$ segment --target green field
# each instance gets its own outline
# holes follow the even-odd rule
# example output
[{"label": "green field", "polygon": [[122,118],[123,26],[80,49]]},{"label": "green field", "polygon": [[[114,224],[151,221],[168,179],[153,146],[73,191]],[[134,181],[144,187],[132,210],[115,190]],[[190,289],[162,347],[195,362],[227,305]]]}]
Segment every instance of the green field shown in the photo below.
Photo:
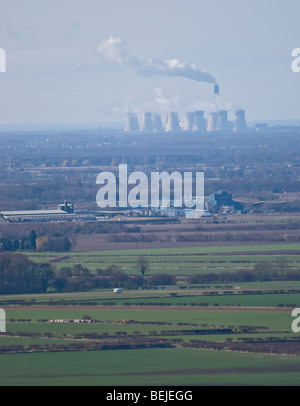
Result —
[{"label": "green field", "polygon": [[[203,307],[207,306],[248,307],[276,307],[291,308],[300,307],[300,297],[299,293],[293,293],[297,285],[290,285],[284,289],[284,293],[278,293],[277,289],[268,287],[276,285],[265,283],[258,284],[259,288],[248,287],[246,283],[238,287],[236,291],[233,286],[226,290],[222,284],[217,289],[213,284],[210,288],[204,289],[179,289],[178,286],[161,288],[156,290],[128,290],[120,295],[113,294],[111,290],[98,290],[87,292],[56,294],[32,295],[23,295],[1,296],[2,307],[16,303],[20,300],[23,305],[47,305],[72,306],[76,305],[93,306],[125,306],[132,307],[155,306],[178,306],[191,307],[198,306]],[[279,282],[276,286],[280,286]]]},{"label": "green field", "polygon": [[256,263],[268,261],[269,262],[286,261],[286,265],[290,269],[299,269],[300,265],[300,244],[272,244],[270,245],[219,246],[215,247],[200,247],[146,250],[108,251],[98,252],[62,253],[58,254],[52,253],[34,253],[32,252],[28,254],[31,260],[39,262],[52,262],[58,269],[68,266],[72,266],[79,263],[94,272],[98,269],[104,269],[112,265],[116,265],[120,267],[122,271],[131,274],[136,272],[136,262],[138,257],[146,256],[150,264],[150,274],[166,273],[182,275],[213,271],[233,271],[247,269],[252,269]]},{"label": "green field", "polygon": [[[97,334],[121,345],[123,339],[130,336],[165,339],[178,339],[180,343],[171,348],[126,349],[91,351],[60,351],[7,354],[0,354],[0,385],[165,385],[233,385],[238,384],[261,385],[297,385],[300,378],[300,356],[296,355],[254,353],[241,351],[208,351],[204,349],[182,348],[181,343],[188,344],[194,340],[224,343],[227,339],[237,343],[245,339],[274,340],[288,340],[298,338],[291,330],[291,316],[288,311],[270,310],[250,311],[245,308],[238,311],[194,308],[143,309],[139,307],[127,308],[83,307],[79,306],[63,307],[17,307],[12,306],[7,309],[7,330],[12,336],[0,336],[0,347],[12,345],[21,345],[30,352],[35,345],[70,345],[84,339],[87,334]],[[79,319],[87,315],[96,323],[82,324],[47,323],[51,319]],[[242,333],[239,328],[243,326],[254,326],[265,331]],[[231,334],[214,333],[214,329],[220,329],[230,327],[235,331]],[[211,329],[212,334],[199,335],[199,331]],[[123,323],[124,320],[131,320],[131,323]]]},{"label": "green field", "polygon": [[148,385],[158,386],[165,385],[242,385],[278,385],[282,384],[291,385],[298,385],[300,376],[300,358],[271,356],[259,357],[254,354],[240,354],[221,352],[201,351],[190,349],[151,349],[149,350],[128,350],[78,353],[50,354],[33,354],[5,355],[1,357],[0,372],[0,380],[2,385],[30,385],[57,386],[61,385],[76,386],[95,385],[99,386]]},{"label": "green field", "polygon": [[[135,290],[126,290],[121,294],[114,294],[112,289],[106,289],[77,292],[1,296],[0,307],[6,311],[7,334],[0,334],[0,386],[21,385],[27,386],[48,385],[86,386],[91,385],[105,386],[148,385],[158,386],[207,385],[300,385],[300,336],[292,331],[291,309],[300,306],[299,293],[300,281],[271,281],[199,286],[188,285],[180,277],[177,285],[140,288]],[[48,254],[28,253],[30,258],[39,262],[51,261],[58,268],[79,263],[93,270],[118,264],[125,273],[136,273],[135,264],[138,257],[147,255],[150,265],[149,274],[165,271],[178,276],[200,272],[223,270],[252,269],[256,262],[284,260],[290,269],[296,269],[300,263],[300,244],[282,245],[223,247],[205,247],[184,249],[119,251],[86,253]]]}]

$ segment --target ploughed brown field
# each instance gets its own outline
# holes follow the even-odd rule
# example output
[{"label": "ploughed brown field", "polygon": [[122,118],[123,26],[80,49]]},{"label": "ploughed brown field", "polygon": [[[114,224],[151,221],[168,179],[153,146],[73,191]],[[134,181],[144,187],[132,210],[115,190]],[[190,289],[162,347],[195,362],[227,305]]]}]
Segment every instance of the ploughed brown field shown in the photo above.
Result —
[{"label": "ploughed brown field", "polygon": [[[120,233],[90,234],[72,235],[73,251],[88,251],[167,248],[228,245],[260,244],[277,243],[296,243],[300,241],[300,215],[294,214],[251,214],[247,215],[220,216],[213,218],[203,218],[196,221],[192,220],[182,219],[177,223],[159,224],[155,224],[155,220],[148,219],[149,224],[140,223],[138,219],[134,223],[128,220],[123,222],[129,229],[132,228],[132,232]],[[134,231],[134,227],[138,227],[138,231]]]}]

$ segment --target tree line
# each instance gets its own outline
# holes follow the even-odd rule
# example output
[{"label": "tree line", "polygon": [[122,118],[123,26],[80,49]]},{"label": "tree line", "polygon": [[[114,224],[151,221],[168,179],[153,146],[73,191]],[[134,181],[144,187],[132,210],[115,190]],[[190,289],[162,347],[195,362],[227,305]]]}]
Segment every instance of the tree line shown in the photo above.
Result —
[{"label": "tree line", "polygon": [[213,283],[244,282],[261,282],[275,280],[300,280],[300,270],[289,269],[286,261],[283,259],[275,263],[269,262],[260,262],[254,265],[252,269],[246,270],[240,270],[233,272],[214,272],[200,273],[192,275],[187,275],[185,279],[186,283],[193,284],[209,284]]},{"label": "tree line", "polygon": [[35,293],[45,293],[54,277],[54,271],[50,264],[46,263],[40,264],[35,263],[22,254],[18,254],[7,252],[0,253],[0,294],[12,294]]},{"label": "tree line", "polygon": [[123,287],[129,289],[135,289],[145,286],[152,286],[176,284],[176,277],[171,275],[165,274],[145,275],[149,269],[149,265],[147,259],[140,258],[136,264],[136,269],[138,274],[129,275],[123,272],[119,267],[112,265],[104,269],[98,269],[95,273],[91,273],[89,269],[80,264],[76,264],[70,267],[64,267],[58,270],[48,263],[36,263],[28,259],[23,253],[2,252],[0,255],[0,294],[18,294],[35,293],[58,292],[84,291],[97,288],[108,288]]},{"label": "tree line", "polygon": [[163,273],[150,275],[145,275],[146,267],[137,263],[136,268],[141,274],[133,274],[129,275],[124,272],[116,265],[112,265],[104,269],[97,269],[95,273],[91,273],[88,268],[84,267],[80,264],[74,265],[71,267],[62,267],[56,276],[52,286],[56,292],[80,291],[84,291],[92,289],[124,288],[129,289],[137,289],[142,287],[151,286],[174,285],[177,283],[176,276]]},{"label": "tree line", "polygon": [[67,252],[71,250],[72,244],[67,237],[54,237],[42,236],[38,237],[34,229],[26,236],[24,236],[20,239],[0,238],[0,251],[8,251],[31,250],[45,251],[60,252]]},{"label": "tree line", "polygon": [[[98,269],[92,274],[89,269],[80,264],[56,269],[50,263],[35,263],[22,253],[2,252],[0,256],[0,294],[14,294],[83,291],[95,289],[117,288],[136,289],[144,287],[176,285],[178,281],[175,275],[165,273],[149,274],[150,265],[146,257],[139,257],[135,265],[136,274],[128,274],[116,265],[112,265],[104,269]],[[233,272],[218,272],[200,273],[186,276],[184,281],[188,284],[202,284],[240,282],[248,282],[274,280],[300,280],[300,270],[292,270],[287,267],[286,261],[282,260],[275,264],[268,262],[257,263],[252,269]]]}]

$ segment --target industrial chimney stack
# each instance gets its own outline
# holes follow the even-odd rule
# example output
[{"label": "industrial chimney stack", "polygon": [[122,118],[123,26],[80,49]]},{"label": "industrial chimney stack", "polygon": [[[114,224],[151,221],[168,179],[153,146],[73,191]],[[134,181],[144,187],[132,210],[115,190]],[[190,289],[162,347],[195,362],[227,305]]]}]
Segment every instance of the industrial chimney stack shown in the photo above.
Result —
[{"label": "industrial chimney stack", "polygon": [[215,84],[214,87],[214,94],[215,96],[219,96],[220,93],[220,89],[218,84]]}]

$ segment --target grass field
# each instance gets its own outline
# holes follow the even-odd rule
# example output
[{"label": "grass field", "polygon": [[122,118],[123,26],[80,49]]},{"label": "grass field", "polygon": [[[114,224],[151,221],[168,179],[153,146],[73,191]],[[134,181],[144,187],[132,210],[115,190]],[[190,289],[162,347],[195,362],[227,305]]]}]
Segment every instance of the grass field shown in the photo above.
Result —
[{"label": "grass field", "polygon": [[[150,349],[139,349],[89,352],[85,351],[13,354],[1,354],[0,373],[0,385],[7,385],[172,385],[241,384],[259,385],[264,384],[298,384],[300,377],[300,356],[295,356],[246,353],[177,348]],[[186,309],[181,311],[132,309],[95,309],[77,308],[68,309],[32,308],[12,309],[7,310],[7,319],[31,320],[24,322],[8,322],[7,329],[17,337],[0,337],[1,345],[12,344],[33,345],[63,342],[67,344],[73,341],[75,336],[92,332],[111,335],[120,333],[149,335],[154,330],[163,338],[168,331],[191,329],[196,330],[203,326],[220,328],[229,325],[236,327],[246,325],[269,327],[270,333],[255,334],[256,338],[291,336],[290,325],[290,313],[275,311],[267,312],[253,312],[244,310],[239,312],[212,310]],[[77,319],[86,314],[101,323],[83,325],[47,323],[38,321],[42,319],[63,318]],[[250,337],[248,333],[237,335],[205,335],[204,340],[223,340],[230,338],[234,340]],[[17,338],[20,331],[30,333],[51,334],[53,338]],[[134,324],[123,324],[119,322],[126,319],[134,320]],[[189,335],[188,340],[200,338],[196,335]],[[186,338],[178,334],[176,338]]]},{"label": "grass field", "polygon": [[[214,308],[207,309],[190,307],[149,308],[145,309],[138,306],[130,308],[116,306],[112,308],[101,307],[63,306],[41,306],[10,306],[6,309],[7,319],[7,330],[12,336],[0,336],[0,346],[22,345],[25,352],[14,354],[0,354],[0,385],[166,385],[233,385],[237,384],[260,385],[285,384],[296,385],[300,378],[300,355],[272,354],[232,351],[208,351],[204,349],[182,348],[180,343],[190,344],[193,340],[202,340],[223,343],[229,340],[239,343],[243,340],[294,340],[296,335],[291,331],[291,316],[289,310],[271,309],[254,310],[243,308],[236,309]],[[172,340],[176,339],[177,344],[172,348],[125,349],[93,351],[63,351],[37,352],[33,350],[35,346],[69,345],[73,343],[86,342],[88,334],[99,335],[94,341],[108,339],[120,346],[125,338],[131,336]],[[79,319],[87,315],[96,323],[82,324],[47,323],[51,319]],[[240,326],[251,326],[263,329],[246,333],[240,331]],[[215,335],[215,330],[229,327],[234,331],[232,334],[219,332]]]},{"label": "grass field", "polygon": [[126,350],[114,351],[69,353],[4,355],[1,357],[0,372],[0,380],[2,385],[29,385],[58,386],[62,385],[75,386],[95,385],[100,386],[112,386],[117,387],[127,385],[151,385],[155,386],[168,385],[176,386],[189,385],[278,385],[282,384],[291,385],[298,385],[300,376],[300,358],[271,356],[258,356],[254,354],[241,354],[222,352],[202,351],[190,349],[151,349],[147,350]]},{"label": "grass field", "polygon": [[233,271],[247,269],[252,269],[256,263],[267,261],[269,262],[286,261],[286,266],[290,269],[300,269],[300,244],[272,244],[270,245],[253,245],[231,246],[199,247],[144,250],[111,251],[89,252],[75,252],[55,254],[56,253],[28,253],[30,259],[39,262],[51,262],[58,269],[68,266],[72,266],[79,263],[94,272],[98,269],[104,269],[112,265],[116,265],[120,267],[122,271],[131,274],[136,272],[136,262],[139,257],[146,256],[150,264],[150,274],[167,273],[181,275],[191,274],[212,271]]},{"label": "grass field", "polygon": [[[82,386],[93,385],[103,386],[162,385],[170,386],[195,385],[300,385],[300,336],[291,330],[291,310],[300,306],[299,295],[300,281],[278,281],[256,282],[226,285],[190,286],[181,281],[177,285],[135,290],[126,290],[118,296],[109,289],[80,292],[1,296],[0,306],[6,311],[7,334],[0,334],[0,386],[22,386],[55,385]],[[300,259],[300,244],[258,245],[169,249],[54,254],[27,253],[31,259],[41,262],[51,261],[57,267],[68,266],[79,263],[93,270],[115,264],[120,265],[123,271],[136,274],[134,266],[138,257],[147,255],[151,266],[148,274],[164,271],[179,276],[203,271],[232,270],[251,268],[256,262],[273,261],[284,258],[289,267],[297,269]],[[53,322],[62,319],[66,322]]]}]

